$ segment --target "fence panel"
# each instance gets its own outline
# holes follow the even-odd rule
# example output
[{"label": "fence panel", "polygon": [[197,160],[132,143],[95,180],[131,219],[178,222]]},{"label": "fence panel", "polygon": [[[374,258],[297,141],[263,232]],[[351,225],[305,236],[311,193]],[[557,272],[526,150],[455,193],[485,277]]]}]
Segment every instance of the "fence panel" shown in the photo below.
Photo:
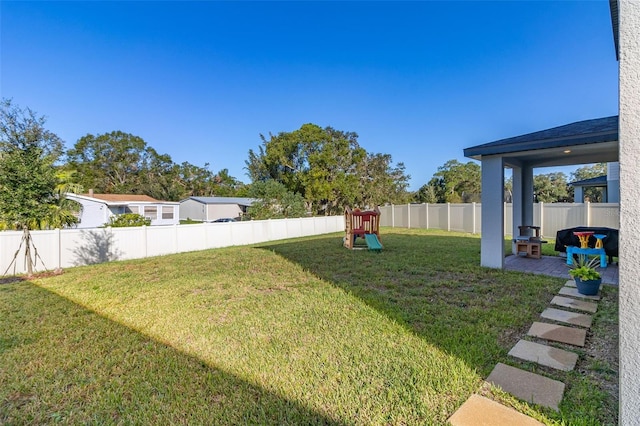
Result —
[{"label": "fence panel", "polygon": [[178,234],[177,249],[178,252],[184,252],[204,250],[208,248],[207,239],[206,225],[202,224],[190,224],[188,225],[180,225]]},{"label": "fence panel", "polygon": [[[141,258],[152,255],[151,253],[157,252],[159,254],[165,254],[161,251],[156,251],[155,247],[149,247],[147,236],[147,227],[136,227],[128,228],[107,228],[107,231],[103,233],[103,236],[107,236],[109,232],[112,234],[112,240],[115,253],[116,252],[118,260],[125,260]],[[173,245],[173,240],[169,242]],[[158,227],[165,228],[164,226]]]},{"label": "fence panel", "polygon": [[589,203],[590,210],[589,221],[589,226],[598,227],[606,227],[615,229],[619,229],[620,225],[620,217],[618,203]]},{"label": "fence panel", "polygon": [[206,234],[207,242],[207,248],[218,248],[231,246],[233,245],[232,228],[231,223],[226,223],[223,222],[219,223],[212,223],[205,225]]},{"label": "fence panel", "polygon": [[449,228],[451,231],[466,232],[472,232],[473,212],[473,204],[449,204],[449,212],[450,216],[449,221]]},{"label": "fence panel", "polygon": [[408,205],[404,204],[405,205],[401,205],[393,206],[394,210],[393,214],[394,220],[394,226],[405,228],[409,227],[408,218]]},{"label": "fence panel", "polygon": [[[382,226],[408,227],[417,228],[428,228],[475,233],[481,233],[482,212],[480,203],[462,204],[441,204],[433,204],[391,205],[380,207]],[[579,226],[606,227],[619,229],[619,203],[535,203],[533,211],[533,224],[540,224],[542,235],[553,238],[558,230]],[[513,227],[513,209],[511,203],[504,203],[504,229],[505,235],[511,235]]]},{"label": "fence panel", "polygon": [[[344,231],[344,216],[321,217],[256,221],[144,227],[77,229],[38,231],[31,231],[34,244],[42,261],[38,260],[34,270],[39,271],[105,262],[115,260],[122,260],[213,248],[250,244],[282,239]],[[0,273],[4,273],[11,264],[23,236],[23,232],[5,231],[0,233]],[[6,272],[12,274],[21,274],[26,272],[24,261],[24,246],[17,255],[17,262]]]},{"label": "fence panel", "polygon": [[408,210],[410,214],[410,228],[426,228],[426,219],[427,215],[426,213],[425,204],[408,204]]},{"label": "fence panel", "polygon": [[60,231],[60,248],[59,252],[61,267],[64,268],[76,266],[100,263],[112,260],[121,260],[122,251],[115,246],[114,236],[110,228],[96,228],[94,229],[80,229],[64,230]]},{"label": "fence panel", "polygon": [[[154,226],[146,227],[146,255],[141,257],[139,253],[136,253],[136,258],[150,256],[154,256],[172,254],[178,252],[178,244],[177,229],[179,225],[174,225],[172,226]],[[133,228],[116,228],[113,230],[118,232],[122,229],[129,230]],[[132,231],[130,235],[134,236],[135,235]]]},{"label": "fence panel", "polygon": [[[575,203],[545,203],[543,206],[542,215],[543,217],[541,223],[539,217],[537,223],[541,224],[541,231],[542,235],[554,239],[558,230],[578,226],[587,226],[585,219],[585,205]],[[539,210],[539,208],[534,210]]]},{"label": "fence panel", "polygon": [[449,222],[448,215],[449,217],[449,209],[447,204],[430,204],[429,207],[430,208],[429,217],[430,220],[429,227],[444,230],[448,230]]}]

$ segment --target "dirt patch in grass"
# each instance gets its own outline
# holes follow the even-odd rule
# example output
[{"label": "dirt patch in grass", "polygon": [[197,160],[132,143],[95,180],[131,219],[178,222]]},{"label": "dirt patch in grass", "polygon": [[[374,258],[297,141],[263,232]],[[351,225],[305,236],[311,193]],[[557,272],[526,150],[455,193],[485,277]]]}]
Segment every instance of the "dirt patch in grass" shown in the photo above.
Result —
[{"label": "dirt patch in grass", "polygon": [[25,281],[33,279],[39,279],[46,278],[63,274],[64,271],[61,269],[57,269],[53,270],[49,270],[35,273],[35,274],[28,275],[14,276],[0,277],[0,285],[6,284],[10,284],[18,282]]}]

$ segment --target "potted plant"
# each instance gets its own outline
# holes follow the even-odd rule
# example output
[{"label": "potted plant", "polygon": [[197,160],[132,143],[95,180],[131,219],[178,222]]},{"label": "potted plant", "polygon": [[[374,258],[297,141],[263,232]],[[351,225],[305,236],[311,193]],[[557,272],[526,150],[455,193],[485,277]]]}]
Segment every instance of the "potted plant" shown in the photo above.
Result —
[{"label": "potted plant", "polygon": [[596,257],[589,259],[588,255],[584,254],[580,254],[574,262],[573,268],[569,270],[569,274],[573,277],[579,293],[585,295],[597,295],[602,281],[600,273],[596,270],[596,266],[599,265],[600,259]]}]

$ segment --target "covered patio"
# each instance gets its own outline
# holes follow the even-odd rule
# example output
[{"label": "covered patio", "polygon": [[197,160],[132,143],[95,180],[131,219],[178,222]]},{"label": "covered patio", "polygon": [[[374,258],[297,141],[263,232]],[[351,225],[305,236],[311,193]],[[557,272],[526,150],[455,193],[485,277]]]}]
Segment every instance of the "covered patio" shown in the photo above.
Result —
[{"label": "covered patio", "polygon": [[[544,275],[561,278],[569,279],[568,270],[566,263],[566,258],[558,256],[543,256],[539,259],[530,259],[515,255],[505,257],[504,269],[510,271],[516,271]],[[619,268],[617,263],[610,263],[606,268],[600,270],[603,284],[614,285],[619,285]]]},{"label": "covered patio", "polygon": [[534,211],[533,169],[544,167],[554,167],[619,161],[618,115],[601,118],[581,121],[532,133],[499,140],[464,149],[464,156],[481,161],[482,172],[481,223],[482,228],[481,251],[481,265],[487,267],[505,269],[504,237],[504,168],[511,168],[513,180],[513,224],[512,235],[519,235],[519,225],[541,225],[533,223]]}]

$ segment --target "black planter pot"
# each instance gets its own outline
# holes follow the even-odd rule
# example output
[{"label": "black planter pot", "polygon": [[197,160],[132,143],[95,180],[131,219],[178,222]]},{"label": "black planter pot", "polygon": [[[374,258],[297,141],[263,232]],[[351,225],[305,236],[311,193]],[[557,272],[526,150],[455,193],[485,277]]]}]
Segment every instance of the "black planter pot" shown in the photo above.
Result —
[{"label": "black planter pot", "polygon": [[601,285],[602,279],[591,280],[583,281],[578,277],[574,277],[575,282],[579,293],[585,295],[597,295],[599,291]]}]

